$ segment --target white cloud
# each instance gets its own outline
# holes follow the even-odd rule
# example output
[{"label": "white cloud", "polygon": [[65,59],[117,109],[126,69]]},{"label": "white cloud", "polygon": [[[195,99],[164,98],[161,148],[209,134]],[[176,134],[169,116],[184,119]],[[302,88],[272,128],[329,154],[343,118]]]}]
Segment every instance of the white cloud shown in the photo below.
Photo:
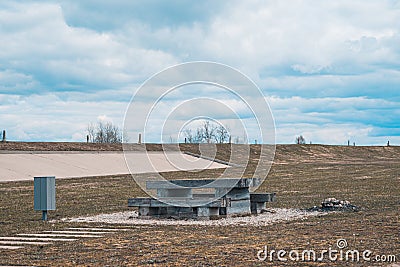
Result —
[{"label": "white cloud", "polygon": [[[369,144],[369,135],[372,130],[371,126],[358,125],[352,124],[325,124],[321,126],[313,124],[302,124],[293,123],[289,124],[283,125],[277,129],[277,134],[282,143],[295,143],[295,138],[300,135],[303,135],[307,143],[320,144],[326,144],[345,145],[349,139],[352,145],[354,141],[358,145],[362,145]],[[385,142],[380,142],[381,146],[385,144]]]},{"label": "white cloud", "polygon": [[314,143],[343,144],[348,140],[352,140],[358,144],[383,144],[385,139],[389,139],[398,140],[399,132],[387,127],[387,125],[392,125],[392,127],[399,127],[398,118],[399,114],[397,102],[379,99],[370,99],[362,97],[344,98],[316,98],[310,99],[298,97],[284,98],[270,97],[268,98],[277,126],[277,139],[279,143],[294,142],[294,137],[301,134],[305,136],[307,140]]},{"label": "white cloud", "polygon": [[[97,121],[99,117],[103,116],[122,128],[122,120],[127,103],[110,101],[98,102],[63,101],[53,94],[45,94],[43,95],[35,95],[24,97],[13,97],[14,101],[0,105],[2,127],[7,130],[7,135],[9,140],[25,140],[40,141],[47,140],[70,141],[84,141],[84,139],[75,139],[85,135],[88,123]],[[0,95],[1,99],[5,95]],[[11,98],[7,95],[7,99]]]},{"label": "white cloud", "polygon": [[[288,59],[295,60],[305,59],[323,62],[326,53],[334,44],[332,38],[323,38],[331,35],[326,32],[328,20],[319,20],[325,14],[323,8],[317,8],[318,3],[311,5],[298,1],[290,1],[290,3],[283,1],[266,3],[262,1],[252,1],[250,2],[237,2],[229,7],[216,18],[211,25],[211,29],[206,41],[209,52],[216,54],[221,58],[228,58],[235,63],[243,65],[251,62],[256,69],[265,66],[270,66],[283,63]],[[346,35],[345,27],[338,36],[334,39],[340,39],[340,35]],[[312,49],[322,47],[324,51]],[[340,28],[340,24],[334,28]]]},{"label": "white cloud", "polygon": [[[400,82],[400,4],[396,1],[315,1],[301,0],[279,1],[234,1],[209,8],[214,2],[191,3],[181,6],[176,3],[119,1],[112,4],[102,1],[87,1],[81,2],[59,1],[60,5],[51,2],[7,1],[0,3],[0,36],[3,41],[0,53],[0,118],[2,125],[18,140],[76,140],[81,138],[87,123],[101,116],[121,125],[126,106],[135,89],[148,77],[168,66],[189,60],[211,60],[233,65],[254,80],[269,98],[278,128],[277,142],[290,142],[299,131],[315,142],[338,143],[352,136],[357,136],[357,142],[366,143],[380,142],[390,136],[397,141],[398,132],[391,130],[398,128],[400,93],[398,89]],[[188,98],[199,95],[198,91],[193,90],[183,96],[176,94],[170,99],[175,105]],[[246,111],[236,100],[223,99],[245,116]],[[200,93],[216,99],[222,95],[205,89]],[[229,121],[220,109],[215,109],[213,115]],[[183,112],[189,116],[198,107],[194,106]],[[171,102],[159,110],[164,111]],[[155,91],[148,91],[148,95],[153,95]],[[161,115],[154,119],[161,120]]]}]

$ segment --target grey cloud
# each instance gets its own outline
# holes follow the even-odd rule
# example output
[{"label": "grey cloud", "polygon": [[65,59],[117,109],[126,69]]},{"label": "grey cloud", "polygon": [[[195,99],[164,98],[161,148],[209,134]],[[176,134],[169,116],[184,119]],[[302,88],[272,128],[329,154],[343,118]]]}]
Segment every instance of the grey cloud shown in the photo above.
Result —
[{"label": "grey cloud", "polygon": [[[398,125],[400,94],[400,49],[399,45],[400,13],[398,1],[288,1],[270,2],[253,0],[249,2],[235,1],[224,4],[207,1],[188,2],[174,1],[92,1],[64,1],[8,1],[0,3],[0,35],[2,39],[0,54],[0,85],[1,119],[7,127],[26,140],[39,138],[41,128],[46,128],[45,138],[71,140],[71,135],[77,137],[88,120],[94,120],[100,115],[106,115],[116,121],[121,120],[128,100],[139,84],[161,69],[183,61],[208,60],[229,64],[247,74],[262,88],[265,95],[290,99],[274,105],[278,128],[278,140],[292,142],[293,133],[286,124],[297,127],[316,140],[340,143],[354,132],[366,142],[375,128],[392,128]],[[48,102],[52,103],[47,111],[41,107]],[[177,95],[171,100],[178,101],[185,99]],[[29,114],[20,111],[25,109],[33,111]],[[331,139],[330,134],[338,134],[336,139]],[[372,142],[384,140],[371,138]],[[301,100],[289,98],[299,96]],[[61,120],[67,124],[57,124]],[[29,125],[23,121],[33,121]]]}]

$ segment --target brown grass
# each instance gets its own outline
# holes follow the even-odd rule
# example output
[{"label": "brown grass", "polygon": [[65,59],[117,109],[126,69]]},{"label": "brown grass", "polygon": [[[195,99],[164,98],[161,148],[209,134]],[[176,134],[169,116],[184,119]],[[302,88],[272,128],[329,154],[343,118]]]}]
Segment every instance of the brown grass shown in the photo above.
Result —
[{"label": "brown grass", "polygon": [[[359,266],[374,265],[378,263],[314,262],[301,263],[295,262],[280,263],[276,261],[272,263],[256,261],[256,252],[265,245],[275,249],[308,249],[323,250],[334,246],[338,238],[346,238],[350,248],[359,250],[370,249],[375,254],[395,254],[400,262],[400,147],[348,147],[309,145],[278,145],[276,158],[268,178],[258,191],[277,192],[277,202],[269,205],[271,207],[294,208],[305,208],[317,205],[326,197],[334,197],[348,200],[361,207],[362,211],[355,213],[332,213],[326,216],[279,223],[265,227],[237,226],[233,227],[185,226],[127,226],[133,230],[109,235],[100,239],[84,239],[69,244],[59,243],[44,247],[26,246],[24,250],[10,251],[0,251],[0,265],[15,264],[49,266],[136,266],[140,265],[171,266],[267,266],[287,265],[292,266]],[[127,198],[145,195],[136,185],[131,176],[99,177],[57,180],[57,210],[49,213],[49,218],[54,219],[127,210]],[[44,230],[61,229],[68,227],[87,226],[81,223],[44,223],[40,221],[41,213],[33,211],[33,182],[9,182],[0,184],[0,235],[9,236],[19,233],[37,233]],[[168,178],[205,177],[217,177],[221,170],[211,170],[198,173],[175,172],[162,174]],[[261,146],[251,145],[252,162],[247,168],[246,175],[251,175]],[[226,160],[228,147],[219,146],[219,158]],[[197,151],[196,147],[185,145],[184,150]]]}]

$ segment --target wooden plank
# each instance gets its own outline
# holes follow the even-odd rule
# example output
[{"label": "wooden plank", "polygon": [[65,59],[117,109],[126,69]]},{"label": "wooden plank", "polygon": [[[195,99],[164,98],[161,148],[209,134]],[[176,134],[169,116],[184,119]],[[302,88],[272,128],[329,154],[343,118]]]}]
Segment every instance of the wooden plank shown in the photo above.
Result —
[{"label": "wooden plank", "polygon": [[198,207],[197,210],[197,216],[200,218],[210,218],[210,216],[218,216],[219,214],[219,210],[218,208],[206,207]]},{"label": "wooden plank", "polygon": [[16,249],[20,249],[24,247],[20,246],[10,246],[0,245],[0,249],[7,249],[5,250],[11,249],[9,250]]},{"label": "wooden plank", "polygon": [[172,189],[195,188],[242,188],[256,186],[262,181],[258,178],[224,178],[220,179],[213,179],[191,180],[186,180],[152,181],[146,181],[146,189]]},{"label": "wooden plank", "polygon": [[250,197],[251,202],[271,202],[275,201],[275,193],[252,193],[251,192]]},{"label": "wooden plank", "polygon": [[[152,207],[164,207],[175,206],[186,207],[190,206],[191,207],[196,205],[199,201],[198,199],[188,198],[160,198],[159,200],[153,199],[150,205]],[[221,203],[218,199],[207,204],[201,206],[208,207],[220,207]],[[173,203],[174,205],[167,204],[162,201],[164,201],[168,203]]]},{"label": "wooden plank", "polygon": [[112,232],[119,231],[129,231],[133,229],[125,228],[95,228],[79,227],[71,227],[67,229],[73,230],[94,231],[108,231]]},{"label": "wooden plank", "polygon": [[192,191],[189,187],[189,189],[183,188],[185,189],[165,189],[159,188],[161,189],[157,189],[157,196],[160,197],[180,197],[191,198],[192,196]]},{"label": "wooden plank", "polygon": [[136,207],[141,206],[150,205],[152,198],[131,198],[129,199],[128,200],[128,207]]},{"label": "wooden plank", "polygon": [[54,238],[36,237],[0,237],[0,240],[15,240],[32,241],[59,241],[64,242],[71,241],[76,241],[77,239],[58,238]]},{"label": "wooden plank", "polygon": [[[199,198],[163,198],[155,199],[147,198],[149,199],[139,198],[131,198],[133,199],[128,199],[128,207],[161,207],[180,206],[185,207],[190,206],[194,206],[199,202]],[[203,206],[210,207],[218,207],[222,206],[220,200],[215,200]],[[169,203],[177,204],[175,205],[167,204]],[[208,198],[204,198],[204,200],[210,199]]]},{"label": "wooden plank", "polygon": [[31,241],[33,242],[25,241],[0,241],[0,244],[3,245],[34,245],[45,245],[54,244],[50,242],[41,242]]},{"label": "wooden plank", "polygon": [[260,214],[262,210],[266,208],[265,202],[251,202],[251,213],[254,214]]},{"label": "wooden plank", "polygon": [[236,201],[231,201],[231,206],[226,208],[227,210],[227,216],[234,215],[247,215],[251,213],[250,206],[250,200],[238,200]]},{"label": "wooden plank", "polygon": [[197,198],[202,199],[211,199],[215,198],[215,194],[207,193],[195,193],[197,194],[192,194],[192,198],[195,199]]},{"label": "wooden plank", "polygon": [[43,234],[39,233],[41,234],[16,234],[19,236],[37,237],[57,237],[64,237],[81,238],[95,238],[102,237],[104,236],[98,235],[91,235],[85,234],[81,235],[75,234]]},{"label": "wooden plank", "polygon": [[225,197],[228,198],[230,198],[232,200],[243,200],[250,199],[250,197],[249,188],[234,188],[228,192]]}]

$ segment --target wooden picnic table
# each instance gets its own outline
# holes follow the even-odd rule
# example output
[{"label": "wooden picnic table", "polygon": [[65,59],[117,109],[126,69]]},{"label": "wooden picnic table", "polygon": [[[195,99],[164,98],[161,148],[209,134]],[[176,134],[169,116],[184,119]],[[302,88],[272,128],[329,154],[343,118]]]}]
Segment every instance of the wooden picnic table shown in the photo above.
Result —
[{"label": "wooden picnic table", "polygon": [[220,178],[222,179],[179,180],[146,181],[146,189],[156,191],[156,198],[133,198],[128,200],[128,207],[139,207],[139,216],[146,217],[175,217],[208,218],[219,216],[247,215],[260,213],[265,207],[265,203],[275,201],[275,193],[250,193],[250,187],[258,186],[262,180],[257,178]]}]

